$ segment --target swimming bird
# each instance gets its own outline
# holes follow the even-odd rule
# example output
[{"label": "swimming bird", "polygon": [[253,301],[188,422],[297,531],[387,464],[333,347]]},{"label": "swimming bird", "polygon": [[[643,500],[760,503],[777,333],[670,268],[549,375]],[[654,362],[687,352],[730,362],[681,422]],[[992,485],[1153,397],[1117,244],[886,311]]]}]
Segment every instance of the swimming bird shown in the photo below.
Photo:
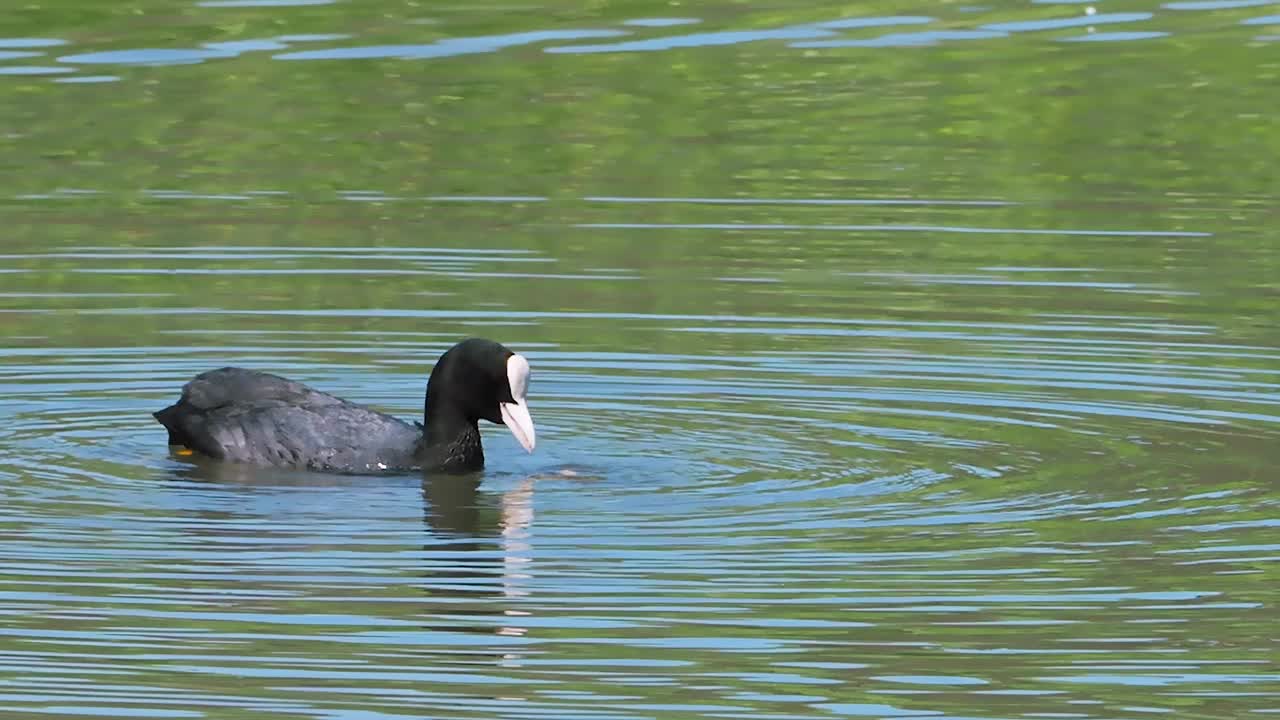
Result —
[{"label": "swimming bird", "polygon": [[439,358],[428,379],[423,423],[410,423],[272,374],[228,366],[198,375],[184,386],[179,401],[153,414],[168,431],[170,446],[182,446],[209,458],[240,463],[343,473],[365,473],[417,469],[447,472],[467,472],[483,468],[484,458],[477,420],[506,425],[527,452],[535,450],[535,431],[526,400],[529,377],[528,359],[491,340],[471,338],[454,345]]}]

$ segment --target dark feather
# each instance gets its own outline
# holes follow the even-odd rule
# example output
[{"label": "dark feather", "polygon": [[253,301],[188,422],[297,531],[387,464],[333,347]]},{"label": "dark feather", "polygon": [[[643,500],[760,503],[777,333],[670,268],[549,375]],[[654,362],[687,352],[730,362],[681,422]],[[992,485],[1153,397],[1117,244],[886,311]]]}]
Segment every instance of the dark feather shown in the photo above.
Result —
[{"label": "dark feather", "polygon": [[415,454],[422,439],[422,430],[414,425],[277,376],[241,368],[227,367],[201,374],[185,385],[179,402],[154,414],[158,421],[168,429],[170,445],[182,445],[213,458],[237,462],[342,472],[371,472],[418,467]]}]

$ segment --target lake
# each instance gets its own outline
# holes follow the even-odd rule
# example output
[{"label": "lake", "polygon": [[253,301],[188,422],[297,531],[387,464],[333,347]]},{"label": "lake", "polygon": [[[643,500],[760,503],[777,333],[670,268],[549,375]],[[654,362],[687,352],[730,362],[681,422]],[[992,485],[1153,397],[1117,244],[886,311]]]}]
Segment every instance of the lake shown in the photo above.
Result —
[{"label": "lake", "polygon": [[[25,718],[620,719],[753,718],[1265,718],[1280,715],[1280,171],[1280,5],[1266,1],[906,3],[624,2],[409,3],[386,0],[65,0],[17,5],[0,22],[0,643],[0,715]],[[169,450],[151,412],[171,403],[192,374],[230,364],[277,372],[406,418],[420,418],[426,377],[440,352],[474,334],[499,340],[530,358],[538,451],[527,455],[501,426],[484,426],[488,468],[471,477],[336,476],[203,463]]]}]

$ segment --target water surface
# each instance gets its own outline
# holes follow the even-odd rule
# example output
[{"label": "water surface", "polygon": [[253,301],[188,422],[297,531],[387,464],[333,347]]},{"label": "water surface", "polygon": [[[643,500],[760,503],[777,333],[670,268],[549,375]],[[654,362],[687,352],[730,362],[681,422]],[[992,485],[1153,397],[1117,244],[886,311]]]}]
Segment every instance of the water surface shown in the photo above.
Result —
[{"label": "water surface", "polygon": [[[1017,3],[976,6],[835,6],[517,3],[500,6],[212,0],[24,7],[0,31],[0,211],[6,223],[0,270],[0,703],[13,717],[402,718],[1262,718],[1280,711],[1276,600],[1280,491],[1280,241],[1277,237],[1275,6],[1260,2]],[[169,452],[151,416],[194,373],[231,363],[275,371],[411,419],[435,358],[461,336],[494,337],[531,358],[539,451],[526,456],[502,428],[485,428],[489,468],[470,478],[343,477],[209,465]]]}]

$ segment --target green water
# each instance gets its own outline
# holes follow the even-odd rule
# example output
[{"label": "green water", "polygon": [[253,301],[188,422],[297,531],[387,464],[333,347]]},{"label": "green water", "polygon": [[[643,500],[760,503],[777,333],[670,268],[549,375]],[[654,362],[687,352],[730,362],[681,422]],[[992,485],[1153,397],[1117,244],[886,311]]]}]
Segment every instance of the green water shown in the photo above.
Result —
[{"label": "green water", "polygon": [[[1280,439],[1280,119],[1280,5],[1247,1],[958,5],[701,3],[99,2],[60,0],[5,10],[0,35],[0,717],[412,718],[1265,718],[1280,712],[1277,584]],[[209,466],[170,453],[151,416],[195,373],[230,363],[273,371],[411,419],[435,357],[466,335],[491,336],[530,357],[538,452],[527,456],[501,427],[485,427],[487,469],[478,477],[355,478]]]}]

